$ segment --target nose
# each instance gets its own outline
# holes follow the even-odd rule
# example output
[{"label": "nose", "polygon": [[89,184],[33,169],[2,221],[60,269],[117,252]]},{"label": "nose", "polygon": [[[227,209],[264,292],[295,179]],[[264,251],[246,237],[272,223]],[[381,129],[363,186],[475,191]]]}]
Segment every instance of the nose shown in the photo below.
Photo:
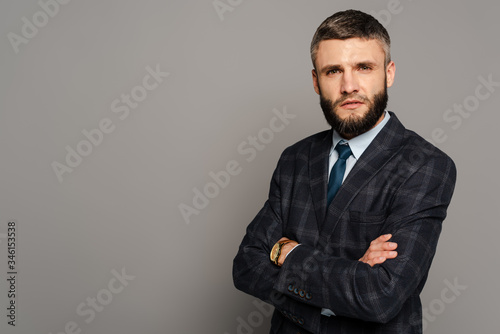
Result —
[{"label": "nose", "polygon": [[345,71],[343,74],[342,78],[341,87],[341,92],[342,94],[346,94],[357,93],[359,90],[359,86],[358,81],[355,75],[350,71]]}]

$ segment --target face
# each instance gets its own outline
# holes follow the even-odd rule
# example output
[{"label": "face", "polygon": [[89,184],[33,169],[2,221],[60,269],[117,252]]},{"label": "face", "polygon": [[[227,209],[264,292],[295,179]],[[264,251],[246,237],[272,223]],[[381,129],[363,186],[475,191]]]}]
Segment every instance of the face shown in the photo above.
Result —
[{"label": "face", "polygon": [[387,87],[392,86],[394,80],[395,66],[392,61],[385,67],[385,54],[382,47],[377,40],[366,40],[358,38],[353,38],[345,40],[324,40],[319,43],[315,63],[316,69],[312,71],[314,89],[320,96],[320,103],[328,123],[344,138],[350,139],[371,129],[380,122],[387,103]]}]

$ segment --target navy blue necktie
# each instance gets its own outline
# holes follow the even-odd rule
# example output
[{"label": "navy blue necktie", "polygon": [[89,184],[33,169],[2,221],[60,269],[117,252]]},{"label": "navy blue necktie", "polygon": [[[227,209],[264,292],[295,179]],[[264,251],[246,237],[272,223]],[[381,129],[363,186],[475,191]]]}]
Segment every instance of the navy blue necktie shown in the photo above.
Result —
[{"label": "navy blue necktie", "polygon": [[329,179],[327,195],[327,206],[329,206],[339,189],[342,183],[346,168],[346,161],[352,153],[350,148],[347,144],[343,144],[341,140],[336,146],[335,149],[339,154],[338,160],[337,160],[332,168]]}]

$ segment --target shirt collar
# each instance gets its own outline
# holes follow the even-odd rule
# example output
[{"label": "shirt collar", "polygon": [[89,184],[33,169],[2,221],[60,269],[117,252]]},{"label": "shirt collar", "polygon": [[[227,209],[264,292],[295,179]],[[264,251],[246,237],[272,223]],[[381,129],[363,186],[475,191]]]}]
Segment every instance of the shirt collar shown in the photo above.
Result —
[{"label": "shirt collar", "polygon": [[365,150],[389,120],[391,115],[385,110],[383,120],[376,126],[368,131],[349,140],[344,139],[339,135],[337,131],[333,130],[333,144],[330,151],[330,155],[333,153],[334,149],[338,142],[342,140],[348,143],[353,155],[356,160],[360,157]]}]

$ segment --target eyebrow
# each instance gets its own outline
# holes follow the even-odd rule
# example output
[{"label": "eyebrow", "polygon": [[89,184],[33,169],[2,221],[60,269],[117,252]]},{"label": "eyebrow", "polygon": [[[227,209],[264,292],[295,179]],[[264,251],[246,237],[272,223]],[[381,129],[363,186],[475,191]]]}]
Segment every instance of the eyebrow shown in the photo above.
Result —
[{"label": "eyebrow", "polygon": [[344,68],[340,65],[338,65],[328,64],[321,68],[320,73],[326,73],[332,70],[341,70]]},{"label": "eyebrow", "polygon": [[[332,70],[342,70],[345,68],[341,65],[335,64],[328,64],[321,68],[320,72],[323,73],[325,73]],[[363,61],[355,63],[354,66],[355,67],[357,68],[367,66],[367,67],[376,68],[377,66],[377,64],[375,62],[366,60],[368,61]]]}]

